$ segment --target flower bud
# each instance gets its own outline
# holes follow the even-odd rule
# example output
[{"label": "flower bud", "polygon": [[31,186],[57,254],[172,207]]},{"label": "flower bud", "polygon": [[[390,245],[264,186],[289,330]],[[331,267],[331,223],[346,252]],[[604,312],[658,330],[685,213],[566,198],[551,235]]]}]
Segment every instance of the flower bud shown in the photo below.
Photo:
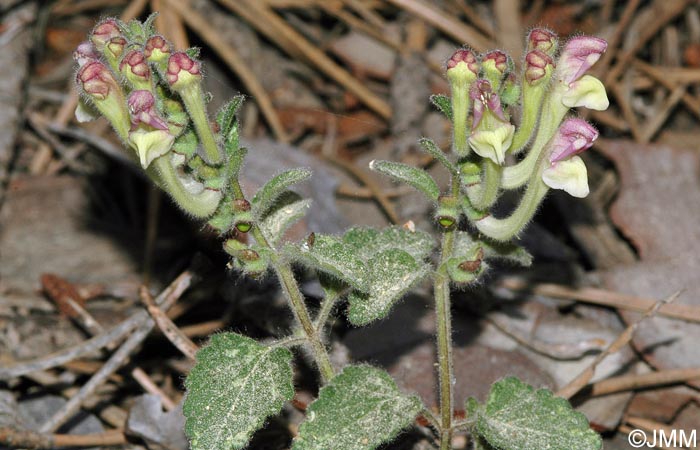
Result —
[{"label": "flower bud", "polygon": [[101,52],[109,41],[114,38],[122,35],[121,30],[116,20],[112,18],[108,18],[97,24],[90,35],[90,39],[97,50]]},{"label": "flower bud", "polygon": [[436,213],[437,220],[440,226],[445,229],[450,229],[456,225],[459,216],[458,199],[451,196],[441,196],[438,200],[438,205]]},{"label": "flower bud", "polygon": [[558,39],[557,35],[549,30],[542,28],[535,28],[530,31],[527,41],[527,50],[530,51],[537,50],[551,57],[555,55],[558,45]]},{"label": "flower bud", "polygon": [[525,66],[524,77],[527,83],[531,85],[540,85],[538,84],[548,81],[553,69],[553,61],[547,54],[539,50],[533,50],[528,52],[525,59]]},{"label": "flower bud", "polygon": [[496,50],[489,52],[483,56],[481,65],[484,73],[484,77],[490,82],[494,91],[498,91],[504,76],[512,69],[512,63],[507,54],[499,50]]},{"label": "flower bud", "polygon": [[447,69],[447,74],[448,78],[465,76],[473,80],[477,78],[479,71],[479,63],[475,55],[471,50],[465,49],[460,49],[454,53],[446,63]]},{"label": "flower bud", "polygon": [[130,127],[130,121],[129,116],[121,87],[117,82],[112,73],[103,63],[97,60],[91,60],[83,65],[78,71],[76,75],[76,82],[80,90],[85,97],[91,100],[97,110],[108,119],[119,135],[122,139],[126,140],[128,131]]},{"label": "flower bud", "polygon": [[171,48],[170,43],[161,36],[157,35],[153,35],[147,40],[144,49],[144,54],[147,60],[150,62],[158,63],[165,62],[171,54]]},{"label": "flower bud", "polygon": [[119,70],[119,61],[121,58],[127,45],[126,39],[120,36],[118,36],[109,40],[106,44],[103,52],[107,61],[114,70]]},{"label": "flower bud", "polygon": [[183,52],[178,52],[173,54],[169,57],[167,67],[166,78],[172,89],[177,91],[193,83],[199,83],[202,78],[200,67],[200,63],[196,61]]},{"label": "flower bud", "polygon": [[143,52],[139,50],[131,50],[123,58],[119,66],[119,70],[126,78],[135,89],[142,90],[152,90],[151,76],[151,72]]},{"label": "flower bud", "polygon": [[100,59],[94,45],[91,42],[88,41],[80,43],[73,53],[73,59],[77,62],[79,67],[83,67],[88,61]]},{"label": "flower bud", "polygon": [[590,36],[577,36],[568,41],[562,52],[557,64],[557,78],[567,85],[579,79],[600,57],[607,50],[607,42],[602,39]]},{"label": "flower bud", "polygon": [[132,131],[136,129],[141,123],[156,129],[169,131],[168,123],[164,119],[159,116],[155,106],[155,99],[152,93],[146,90],[134,90],[129,96],[127,102],[132,122]]},{"label": "flower bud", "polygon": [[105,100],[110,93],[120,91],[120,87],[109,69],[101,61],[91,61],[81,67],[76,76],[79,87],[81,87],[83,92],[95,100]]}]

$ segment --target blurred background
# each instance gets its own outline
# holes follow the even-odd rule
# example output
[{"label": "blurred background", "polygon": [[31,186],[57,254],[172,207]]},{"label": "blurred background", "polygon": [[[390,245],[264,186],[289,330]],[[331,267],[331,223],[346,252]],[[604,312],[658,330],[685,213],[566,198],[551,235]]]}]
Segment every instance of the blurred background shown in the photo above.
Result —
[{"label": "blurred background", "polygon": [[[557,391],[594,362],[595,357],[658,301],[680,290],[679,298],[639,324],[633,341],[598,365],[594,379],[571,401],[606,438],[605,448],[626,450],[629,430],[700,429],[700,255],[700,127],[700,4],[690,0],[482,1],[452,0],[0,0],[0,366],[17,372],[0,372],[0,448],[8,428],[25,430],[37,445],[57,432],[67,436],[62,444],[93,448],[186,448],[179,405],[190,360],[156,329],[106,372],[105,366],[115,345],[49,366],[28,366],[27,361],[51,362],[51,352],[79,346],[144,310],[137,290],[144,284],[155,296],[173,282],[182,288],[182,274],[197,273],[199,280],[167,314],[197,346],[218,330],[234,330],[258,338],[285,335],[292,321],[273,280],[245,280],[226,269],[227,259],[213,233],[184,216],[125,160],[122,146],[104,119],[85,124],[76,123],[73,51],[101,17],[143,18],[159,10],[156,28],[179,48],[200,47],[212,115],[231,96],[242,93],[247,99],[240,113],[242,135],[249,152],[243,183],[249,193],[283,168],[311,166],[316,176],[298,191],[315,200],[308,218],[287,238],[300,240],[311,232],[338,233],[351,224],[384,226],[412,221],[421,229],[432,229],[431,207],[418,194],[368,171],[368,162],[376,158],[402,161],[426,168],[439,180],[447,175],[417,148],[417,140],[426,135],[447,150],[451,125],[428,102],[430,94],[448,93],[443,64],[463,44],[479,52],[505,49],[519,65],[527,31],[544,25],[562,37],[588,33],[608,40],[608,51],[591,71],[605,83],[612,106],[607,111],[578,113],[598,127],[602,136],[585,155],[592,193],[583,200],[552,192],[520,242],[535,256],[534,268],[496,267],[483,285],[454,294],[458,415],[469,394],[482,399],[493,381],[510,374]],[[365,328],[353,329],[340,316],[331,328],[335,362],[366,361],[386,367],[406,391],[418,392],[429,405],[437,405],[433,367],[433,323],[428,286],[422,286],[404,300],[385,322]],[[312,372],[299,357],[298,398],[256,435],[251,449],[283,449],[289,447],[305,407],[317,393]],[[420,421],[387,449],[430,449],[434,442]],[[316,306],[321,289],[311,276],[299,272],[311,306]],[[514,194],[497,205],[505,212],[518,200]],[[458,435],[454,448],[470,448],[467,436]],[[80,390],[99,374],[94,388]]]}]

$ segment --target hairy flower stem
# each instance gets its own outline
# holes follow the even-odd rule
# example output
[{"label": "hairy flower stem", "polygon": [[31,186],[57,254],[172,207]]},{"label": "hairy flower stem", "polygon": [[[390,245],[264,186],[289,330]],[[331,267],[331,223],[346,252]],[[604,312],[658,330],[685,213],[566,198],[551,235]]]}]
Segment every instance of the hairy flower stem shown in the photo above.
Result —
[{"label": "hairy flower stem", "polygon": [[[309,344],[324,385],[333,377],[335,373],[325,346],[321,340],[316,328],[313,323],[301,292],[290,265],[273,252],[272,261],[272,266],[281,283],[284,294],[288,301],[296,319],[303,331]],[[258,227],[254,227],[252,231],[256,241],[262,245],[272,248],[268,241]]]},{"label": "hairy flower stem", "polygon": [[502,167],[489,159],[485,158],[482,165],[483,169],[483,177],[482,182],[467,189],[469,200],[474,208],[480,211],[489,209],[494,203],[497,200],[501,181]]},{"label": "hairy flower stem", "polygon": [[[455,239],[455,232],[453,228],[443,232],[440,262],[434,278],[434,294],[436,313],[436,324],[439,386],[440,410],[440,430],[441,450],[449,450],[451,446],[453,410],[453,377],[451,311],[449,277],[446,270],[446,263],[452,255]],[[459,181],[458,177],[452,177],[452,193],[456,196],[459,191]]]}]

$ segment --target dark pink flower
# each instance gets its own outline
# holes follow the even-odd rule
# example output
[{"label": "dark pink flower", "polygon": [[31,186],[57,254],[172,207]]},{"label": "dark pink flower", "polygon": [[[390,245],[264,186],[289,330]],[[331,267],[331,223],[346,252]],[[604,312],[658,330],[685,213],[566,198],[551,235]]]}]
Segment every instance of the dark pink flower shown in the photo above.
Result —
[{"label": "dark pink flower", "polygon": [[132,76],[142,80],[147,81],[150,79],[150,69],[146,60],[146,58],[143,52],[139,50],[132,50],[125,55],[119,66],[119,70],[128,77]]},{"label": "dark pink flower", "polygon": [[473,103],[473,114],[472,131],[477,128],[486,110],[490,111],[503,122],[507,122],[498,94],[493,92],[490,82],[484,79],[478,79],[471,87],[469,95]]},{"label": "dark pink flower", "polygon": [[132,127],[132,131],[136,129],[139,124],[146,124],[155,129],[168,130],[168,126],[166,121],[160,117],[155,107],[155,99],[151,92],[146,90],[134,90],[129,96],[127,102],[129,111],[131,115]]}]

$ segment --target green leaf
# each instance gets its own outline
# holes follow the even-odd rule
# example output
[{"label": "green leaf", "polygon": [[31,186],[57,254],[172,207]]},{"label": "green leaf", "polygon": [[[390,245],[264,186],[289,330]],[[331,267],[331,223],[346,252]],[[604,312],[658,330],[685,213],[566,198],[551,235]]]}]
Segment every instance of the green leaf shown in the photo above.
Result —
[{"label": "green leaf", "polygon": [[312,202],[310,199],[301,199],[298,195],[288,191],[280,197],[270,211],[260,223],[259,226],[263,234],[271,245],[276,246],[280,241],[289,227],[305,216]]},{"label": "green leaf", "polygon": [[265,214],[275,202],[279,196],[283,194],[290,186],[308,179],[312,174],[311,170],[304,168],[296,168],[280,173],[271,179],[261,188],[257,191],[251,202],[254,216],[259,220],[265,216]]},{"label": "green leaf", "polygon": [[241,95],[236,95],[221,108],[216,116],[216,122],[219,126],[219,133],[226,139],[231,131],[236,125],[237,120],[236,117],[245,97]]},{"label": "green leaf", "polygon": [[422,231],[412,231],[400,226],[392,226],[379,230],[367,227],[357,227],[349,229],[343,236],[343,241],[354,248],[358,252],[358,256],[362,259],[367,259],[382,251],[389,249],[402,249],[419,261],[424,259],[429,256],[435,246],[435,241],[431,235]]},{"label": "green leaf", "polygon": [[279,413],[285,401],[290,400],[294,396],[293,375],[291,366],[292,354],[288,349],[266,347],[247,337],[231,333],[221,333],[213,336],[209,345],[198,352],[195,365],[186,379],[187,395],[182,409],[186,419],[185,431],[194,450],[220,450],[241,449],[246,446],[254,432],[263,425],[266,418]]},{"label": "green leaf", "polygon": [[394,248],[382,251],[367,261],[367,267],[372,269],[369,271],[370,285],[369,293],[363,293],[355,291],[351,292],[348,298],[349,303],[348,318],[354,325],[361,326],[366,325],[376,320],[386,317],[394,304],[399,300],[419,281],[429,273],[429,268],[427,264],[417,262],[413,256],[403,250]]},{"label": "green leaf", "polygon": [[415,396],[408,396],[400,392],[391,378],[385,371],[368,366],[348,366],[327,385],[320,390],[318,399],[311,404],[307,411],[307,420],[299,427],[299,433],[291,450],[373,450],[383,443],[391,440],[403,429],[411,424],[421,409],[421,401]]},{"label": "green leaf", "polygon": [[494,383],[485,406],[477,409],[476,416],[476,432],[492,446],[500,450],[599,450],[602,445],[601,437],[590,428],[587,419],[582,413],[575,411],[565,399],[554,396],[552,392],[546,389],[536,389],[513,377],[509,377]]},{"label": "green leaf", "polygon": [[312,268],[330,275],[345,282],[354,288],[367,293],[369,288],[367,269],[363,260],[358,257],[356,249],[346,244],[336,237],[316,234],[312,243],[306,242],[300,245],[295,244],[289,245],[284,249],[292,259],[299,261]]},{"label": "green leaf", "polygon": [[450,98],[446,96],[441,94],[431,95],[430,100],[433,105],[448,118],[451,123],[453,120],[453,113],[452,106]]},{"label": "green leaf", "polygon": [[442,150],[430,139],[426,138],[422,138],[419,142],[423,150],[436,160],[438,161],[455,176],[460,176],[457,167],[450,161]]},{"label": "green leaf", "polygon": [[392,178],[397,181],[405,183],[420,191],[430,199],[436,203],[440,194],[440,190],[438,186],[431,176],[425,171],[421,169],[401,163],[395,162],[376,160],[372,160],[369,165],[370,169],[384,174]]}]

